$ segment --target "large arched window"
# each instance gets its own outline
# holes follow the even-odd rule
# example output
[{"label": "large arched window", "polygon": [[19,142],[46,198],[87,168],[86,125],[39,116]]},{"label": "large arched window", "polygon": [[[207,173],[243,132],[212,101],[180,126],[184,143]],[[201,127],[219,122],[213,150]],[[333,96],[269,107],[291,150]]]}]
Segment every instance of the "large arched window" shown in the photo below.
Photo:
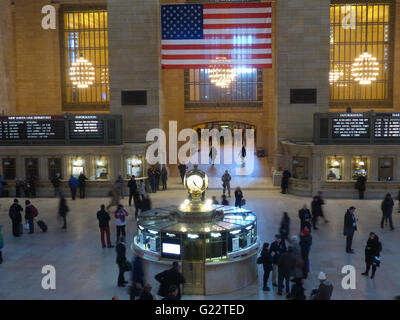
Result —
[{"label": "large arched window", "polygon": [[[330,70],[329,79],[331,91],[330,95],[331,107],[349,105],[353,107],[392,107],[393,50],[394,6],[392,1],[383,0],[371,1],[343,1],[331,0],[330,37]],[[357,80],[356,75],[355,62],[365,51],[377,62],[376,78],[370,83],[364,84]]]}]

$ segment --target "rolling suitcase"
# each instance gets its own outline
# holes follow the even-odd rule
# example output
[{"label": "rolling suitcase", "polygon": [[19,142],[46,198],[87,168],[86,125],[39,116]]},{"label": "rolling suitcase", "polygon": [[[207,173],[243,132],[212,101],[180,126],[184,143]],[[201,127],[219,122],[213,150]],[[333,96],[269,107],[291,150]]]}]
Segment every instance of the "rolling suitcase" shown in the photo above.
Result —
[{"label": "rolling suitcase", "polygon": [[42,231],[43,232],[47,232],[48,227],[47,227],[46,223],[41,220],[37,221],[37,224]]}]

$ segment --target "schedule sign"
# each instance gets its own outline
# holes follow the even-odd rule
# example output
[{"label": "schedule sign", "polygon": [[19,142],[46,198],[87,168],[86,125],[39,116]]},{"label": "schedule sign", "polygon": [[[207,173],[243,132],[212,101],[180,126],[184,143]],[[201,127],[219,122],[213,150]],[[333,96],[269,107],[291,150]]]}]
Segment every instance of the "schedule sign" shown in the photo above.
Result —
[{"label": "schedule sign", "polygon": [[99,119],[95,116],[87,115],[89,116],[75,116],[75,120],[70,120],[69,123],[70,139],[104,139],[104,121],[101,119]]},{"label": "schedule sign", "polygon": [[387,115],[379,115],[375,120],[375,127],[374,125],[375,133],[375,138],[381,139],[390,138],[399,138],[400,140],[400,114],[391,114]]},{"label": "schedule sign", "polygon": [[332,136],[335,138],[369,138],[370,134],[370,119],[362,117],[362,114],[341,114],[339,118],[332,118]]},{"label": "schedule sign", "polygon": [[13,140],[61,140],[65,138],[65,129],[63,117],[51,116],[15,116],[11,117],[0,117],[0,140],[12,141]]}]

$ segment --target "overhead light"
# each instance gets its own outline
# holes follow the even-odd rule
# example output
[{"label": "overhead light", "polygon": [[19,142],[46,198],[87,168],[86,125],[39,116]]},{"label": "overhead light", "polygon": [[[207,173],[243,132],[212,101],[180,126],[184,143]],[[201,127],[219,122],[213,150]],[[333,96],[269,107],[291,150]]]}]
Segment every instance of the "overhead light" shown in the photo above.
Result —
[{"label": "overhead light", "polygon": [[167,233],[165,234],[169,237],[173,237],[171,238],[176,237],[176,235],[171,233]]},{"label": "overhead light", "polygon": [[104,166],[104,162],[101,160],[97,160],[97,165],[100,166]]},{"label": "overhead light", "polygon": [[203,230],[206,232],[210,232],[210,228],[207,227]]},{"label": "overhead light", "polygon": [[221,237],[221,233],[211,233],[211,235],[210,233],[211,237],[216,238]]},{"label": "overhead light", "polygon": [[361,160],[357,163],[361,166],[364,166],[365,164],[365,162]]},{"label": "overhead light", "polygon": [[195,239],[199,238],[199,235],[195,234],[190,234],[190,233],[186,236],[189,236],[187,237],[191,239]]},{"label": "overhead light", "polygon": [[187,232],[187,229],[184,227],[182,227],[181,230],[181,232]]}]

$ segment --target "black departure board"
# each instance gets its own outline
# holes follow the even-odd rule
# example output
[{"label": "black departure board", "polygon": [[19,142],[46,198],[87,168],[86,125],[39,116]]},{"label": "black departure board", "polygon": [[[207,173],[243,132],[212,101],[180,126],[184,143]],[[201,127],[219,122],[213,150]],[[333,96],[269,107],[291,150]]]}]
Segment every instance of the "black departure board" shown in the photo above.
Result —
[{"label": "black departure board", "polygon": [[45,143],[49,145],[89,145],[91,144],[118,145],[122,144],[122,117],[118,115],[77,115],[65,114],[67,115],[43,116],[0,116],[0,145],[32,145]]},{"label": "black departure board", "polygon": [[362,117],[362,115],[357,115],[349,117],[344,114],[340,117],[332,119],[332,137],[335,138],[370,138],[370,119]]},{"label": "black departure board", "polygon": [[380,114],[375,120],[374,130],[375,134],[374,133],[375,138],[379,139],[383,139],[396,138],[400,139],[400,114]]},{"label": "black departure board", "polygon": [[65,125],[63,117],[51,116],[16,116],[14,117],[0,117],[0,140],[6,140],[10,141],[17,140],[60,140],[65,139]]},{"label": "black departure board", "polygon": [[74,120],[69,120],[69,133],[70,139],[104,139],[104,122],[102,119],[98,119],[97,116],[76,116]]}]

